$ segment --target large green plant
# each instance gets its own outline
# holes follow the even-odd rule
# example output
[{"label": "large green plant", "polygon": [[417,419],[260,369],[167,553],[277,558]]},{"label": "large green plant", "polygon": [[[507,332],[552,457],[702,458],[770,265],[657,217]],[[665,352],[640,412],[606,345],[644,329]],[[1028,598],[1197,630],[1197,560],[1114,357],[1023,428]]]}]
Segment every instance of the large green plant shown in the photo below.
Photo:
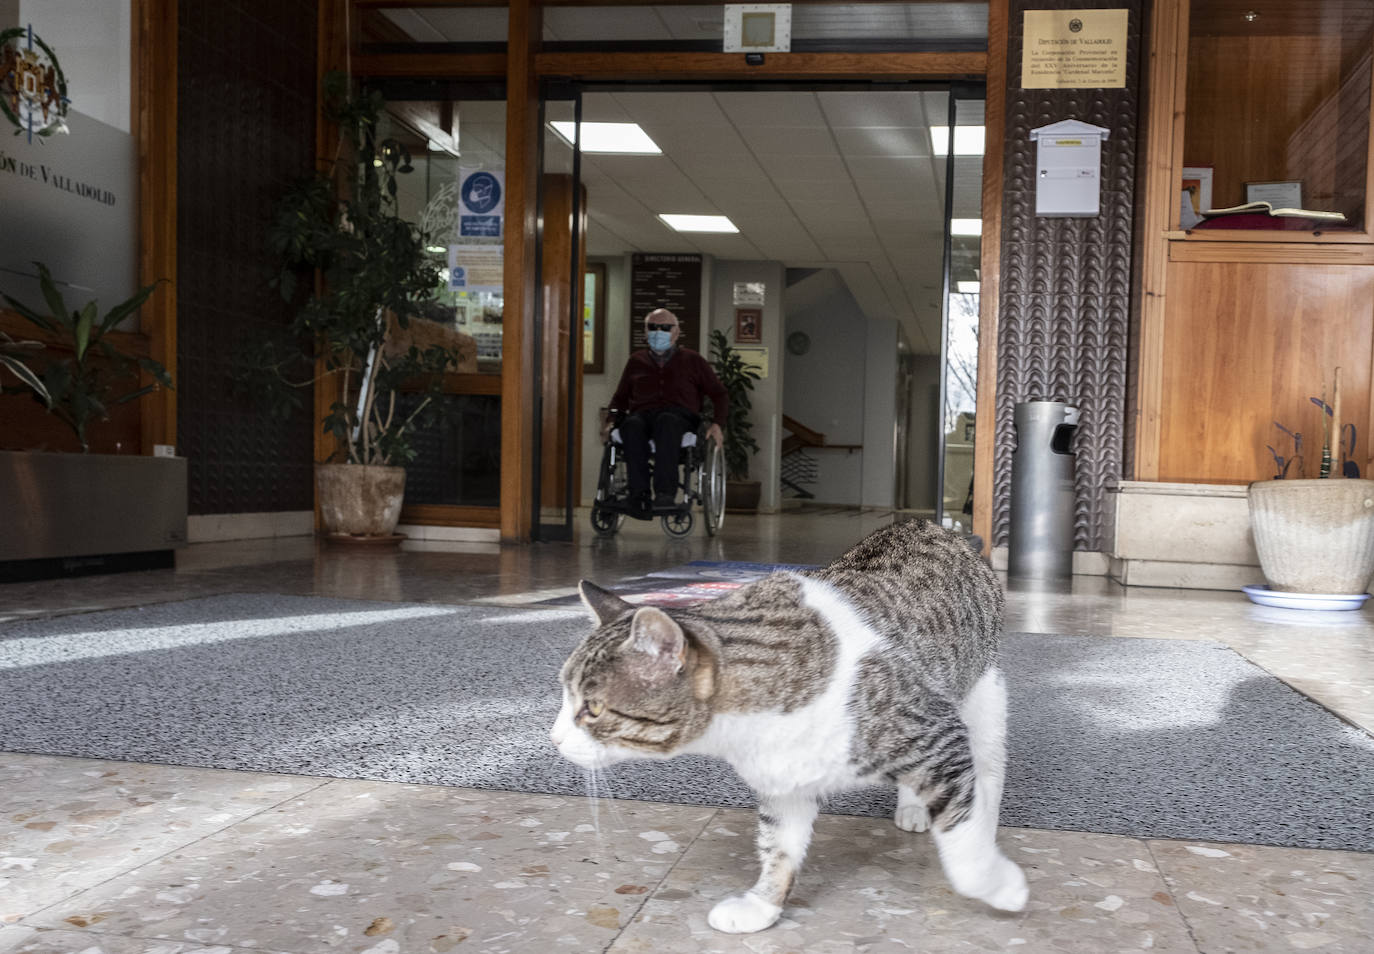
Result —
[{"label": "large green plant", "polygon": [[752,423],[750,416],[754,383],[760,376],[756,369],[746,364],[730,343],[725,333],[717,328],[710,333],[711,363],[727,393],[728,401],[727,423],[724,429],[723,450],[728,478],[734,480],[748,480],[750,457],[761,449],[752,435]]},{"label": "large green plant", "polygon": [[[51,356],[38,373],[42,388],[34,388],[34,382],[23,377],[25,388],[5,387],[4,392],[28,391],[73,431],[84,453],[89,450],[88,430],[93,422],[107,420],[111,408],[137,399],[161,386],[171,388],[172,380],[160,362],[123,351],[107,338],[119,323],[136,311],[156,289],[156,283],[145,287],[101,316],[95,300],[76,310],[69,310],[46,265],[36,262],[47,314],[4,294],[5,303],[43,332],[59,347],[61,356]],[[154,383],[140,386],[140,369],[154,379]],[[6,360],[5,365],[14,371],[16,367]]]},{"label": "large green plant", "polygon": [[[366,90],[354,95],[342,74],[332,74],[326,81],[326,114],[340,128],[340,154],[323,170],[291,187],[276,205],[267,244],[280,263],[277,285],[286,300],[298,302],[299,278],[318,279],[292,318],[285,337],[290,344],[269,341],[259,344],[247,360],[251,370],[243,377],[268,398],[281,414],[301,405],[320,368],[324,378],[340,381],[341,400],[333,402],[322,428],[336,437],[348,463],[402,465],[413,457],[409,439],[414,429],[436,414],[442,374],[456,356],[438,345],[425,350],[388,347],[391,338],[430,305],[439,286],[439,268],[418,228],[398,215],[397,176],[413,171],[408,151],[397,140],[377,138],[386,103],[380,93]],[[423,380],[430,390],[409,410],[401,410],[402,385]]]}]

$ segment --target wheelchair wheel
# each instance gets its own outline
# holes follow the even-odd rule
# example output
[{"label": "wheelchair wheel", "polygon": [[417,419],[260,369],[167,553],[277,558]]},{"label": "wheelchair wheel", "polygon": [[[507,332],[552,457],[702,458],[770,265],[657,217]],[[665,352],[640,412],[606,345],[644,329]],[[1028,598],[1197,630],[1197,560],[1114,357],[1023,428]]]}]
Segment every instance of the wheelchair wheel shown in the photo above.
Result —
[{"label": "wheelchair wheel", "polygon": [[591,512],[591,525],[598,536],[605,538],[613,537],[622,526],[625,518],[624,513],[615,513],[603,508],[599,502],[593,504]]},{"label": "wheelchair wheel", "polygon": [[719,443],[710,440],[707,444],[704,464],[701,489],[704,515],[704,523],[707,535],[714,536],[719,530],[724,520],[726,489],[726,477],[723,450]]},{"label": "wheelchair wheel", "polygon": [[616,460],[612,444],[608,442],[604,448],[599,472],[596,496],[591,512],[591,524],[597,535],[606,538],[614,536],[622,526],[625,518],[624,513],[612,511],[603,505],[604,500],[623,492],[624,478],[624,462]]},{"label": "wheelchair wheel", "polygon": [[664,532],[674,537],[683,537],[690,533],[694,524],[694,517],[690,507],[670,514],[664,514],[661,518],[661,524]]}]

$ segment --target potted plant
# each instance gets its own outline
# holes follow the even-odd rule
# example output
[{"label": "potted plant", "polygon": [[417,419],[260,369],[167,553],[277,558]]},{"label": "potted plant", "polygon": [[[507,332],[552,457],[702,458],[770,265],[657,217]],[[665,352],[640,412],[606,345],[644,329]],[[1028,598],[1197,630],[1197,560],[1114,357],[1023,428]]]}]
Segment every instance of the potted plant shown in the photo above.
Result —
[{"label": "potted plant", "polygon": [[[119,323],[133,314],[156,289],[156,284],[146,286],[100,317],[96,300],[77,310],[69,310],[47,266],[36,261],[40,286],[48,311],[47,315],[5,294],[5,302],[60,347],[65,357],[49,357],[34,380],[20,375],[26,386],[18,389],[7,387],[5,392],[28,391],[72,431],[84,453],[90,452],[89,429],[92,423],[108,419],[110,409],[146,395],[160,386],[173,387],[164,366],[154,360],[125,352],[113,344],[109,336]],[[153,379],[152,383],[141,384],[140,369]],[[5,365],[18,374],[16,366],[6,361]]]},{"label": "potted plant", "polygon": [[1253,540],[1270,590],[1297,594],[1356,595],[1365,593],[1374,574],[1374,480],[1360,479],[1352,458],[1356,433],[1353,425],[1340,426],[1339,368],[1333,407],[1320,398],[1310,399],[1320,410],[1323,440],[1321,464],[1317,478],[1303,478],[1302,435],[1274,423],[1292,441],[1293,453],[1285,458],[1269,446],[1276,465],[1275,478],[1250,484],[1247,496]]},{"label": "potted plant", "polygon": [[761,449],[752,435],[751,415],[753,383],[761,377],[756,369],[746,364],[730,343],[724,331],[715,328],[710,335],[711,363],[727,394],[728,408],[722,448],[725,460],[727,477],[726,511],[756,511],[761,493],[761,482],[749,479],[750,457]]},{"label": "potted plant", "polygon": [[[263,342],[249,358],[246,379],[280,411],[299,406],[311,385],[329,387],[335,397],[322,421],[323,430],[333,436],[338,451],[315,468],[324,529],[334,538],[392,539],[404,496],[405,464],[413,458],[412,434],[438,418],[443,371],[459,368],[466,351],[475,362],[476,341],[455,331],[421,349],[409,337],[411,323],[436,307],[440,263],[426,248],[428,242],[417,226],[398,215],[397,177],[413,171],[408,150],[396,140],[378,138],[385,105],[381,94],[370,90],[352,96],[345,77],[335,73],[326,80],[326,113],[340,127],[340,153],[322,170],[291,188],[277,204],[267,242],[281,266],[277,282],[283,297],[299,304],[281,342]],[[418,381],[428,390],[416,399],[403,398],[403,388],[414,390]],[[316,278],[312,290],[301,299],[299,277]]]},{"label": "potted plant", "polygon": [[[71,431],[82,454],[33,451],[0,451],[0,543],[0,579],[14,580],[135,566],[171,565],[172,548],[185,542],[187,514],[186,462],[183,458],[91,453],[92,433],[116,408],[173,383],[161,363],[121,348],[115,326],[136,312],[158,286],[148,285],[102,315],[95,300],[75,310],[68,307],[48,267],[35,262],[45,310],[3,294],[7,306],[34,326],[36,341],[17,342],[6,334],[0,342],[0,365],[19,377],[20,386],[4,385],[5,394],[28,393]],[[43,349],[41,361],[33,353]]]}]

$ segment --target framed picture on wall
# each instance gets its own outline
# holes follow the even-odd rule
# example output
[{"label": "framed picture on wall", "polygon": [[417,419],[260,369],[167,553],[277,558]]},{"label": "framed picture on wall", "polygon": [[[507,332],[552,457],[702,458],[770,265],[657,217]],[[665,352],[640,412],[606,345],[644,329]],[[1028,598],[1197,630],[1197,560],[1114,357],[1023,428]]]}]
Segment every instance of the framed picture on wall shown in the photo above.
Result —
[{"label": "framed picture on wall", "polygon": [[588,263],[584,272],[582,308],[583,318],[583,374],[605,374],[606,273],[606,265],[602,263]]},{"label": "framed picture on wall", "polygon": [[735,313],[736,320],[735,337],[736,343],[762,343],[761,325],[762,321],[762,309],[754,308],[736,308]]},{"label": "framed picture on wall", "polygon": [[1209,166],[1197,166],[1183,168],[1180,196],[1180,227],[1187,229],[1192,227],[1202,220],[1202,212],[1213,208],[1212,186],[1213,182],[1213,168]]}]

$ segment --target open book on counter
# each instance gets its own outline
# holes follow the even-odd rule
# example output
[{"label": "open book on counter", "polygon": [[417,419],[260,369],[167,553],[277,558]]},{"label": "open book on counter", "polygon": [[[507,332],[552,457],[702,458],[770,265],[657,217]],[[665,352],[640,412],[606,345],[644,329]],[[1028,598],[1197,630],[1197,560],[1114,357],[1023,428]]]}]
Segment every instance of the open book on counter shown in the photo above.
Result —
[{"label": "open book on counter", "polygon": [[1341,212],[1310,210],[1291,208],[1274,208],[1271,203],[1264,201],[1257,201],[1229,208],[1202,210],[1201,215],[1205,218],[1210,218],[1241,214],[1257,214],[1285,218],[1303,218],[1325,222],[1344,223],[1347,217]]}]

